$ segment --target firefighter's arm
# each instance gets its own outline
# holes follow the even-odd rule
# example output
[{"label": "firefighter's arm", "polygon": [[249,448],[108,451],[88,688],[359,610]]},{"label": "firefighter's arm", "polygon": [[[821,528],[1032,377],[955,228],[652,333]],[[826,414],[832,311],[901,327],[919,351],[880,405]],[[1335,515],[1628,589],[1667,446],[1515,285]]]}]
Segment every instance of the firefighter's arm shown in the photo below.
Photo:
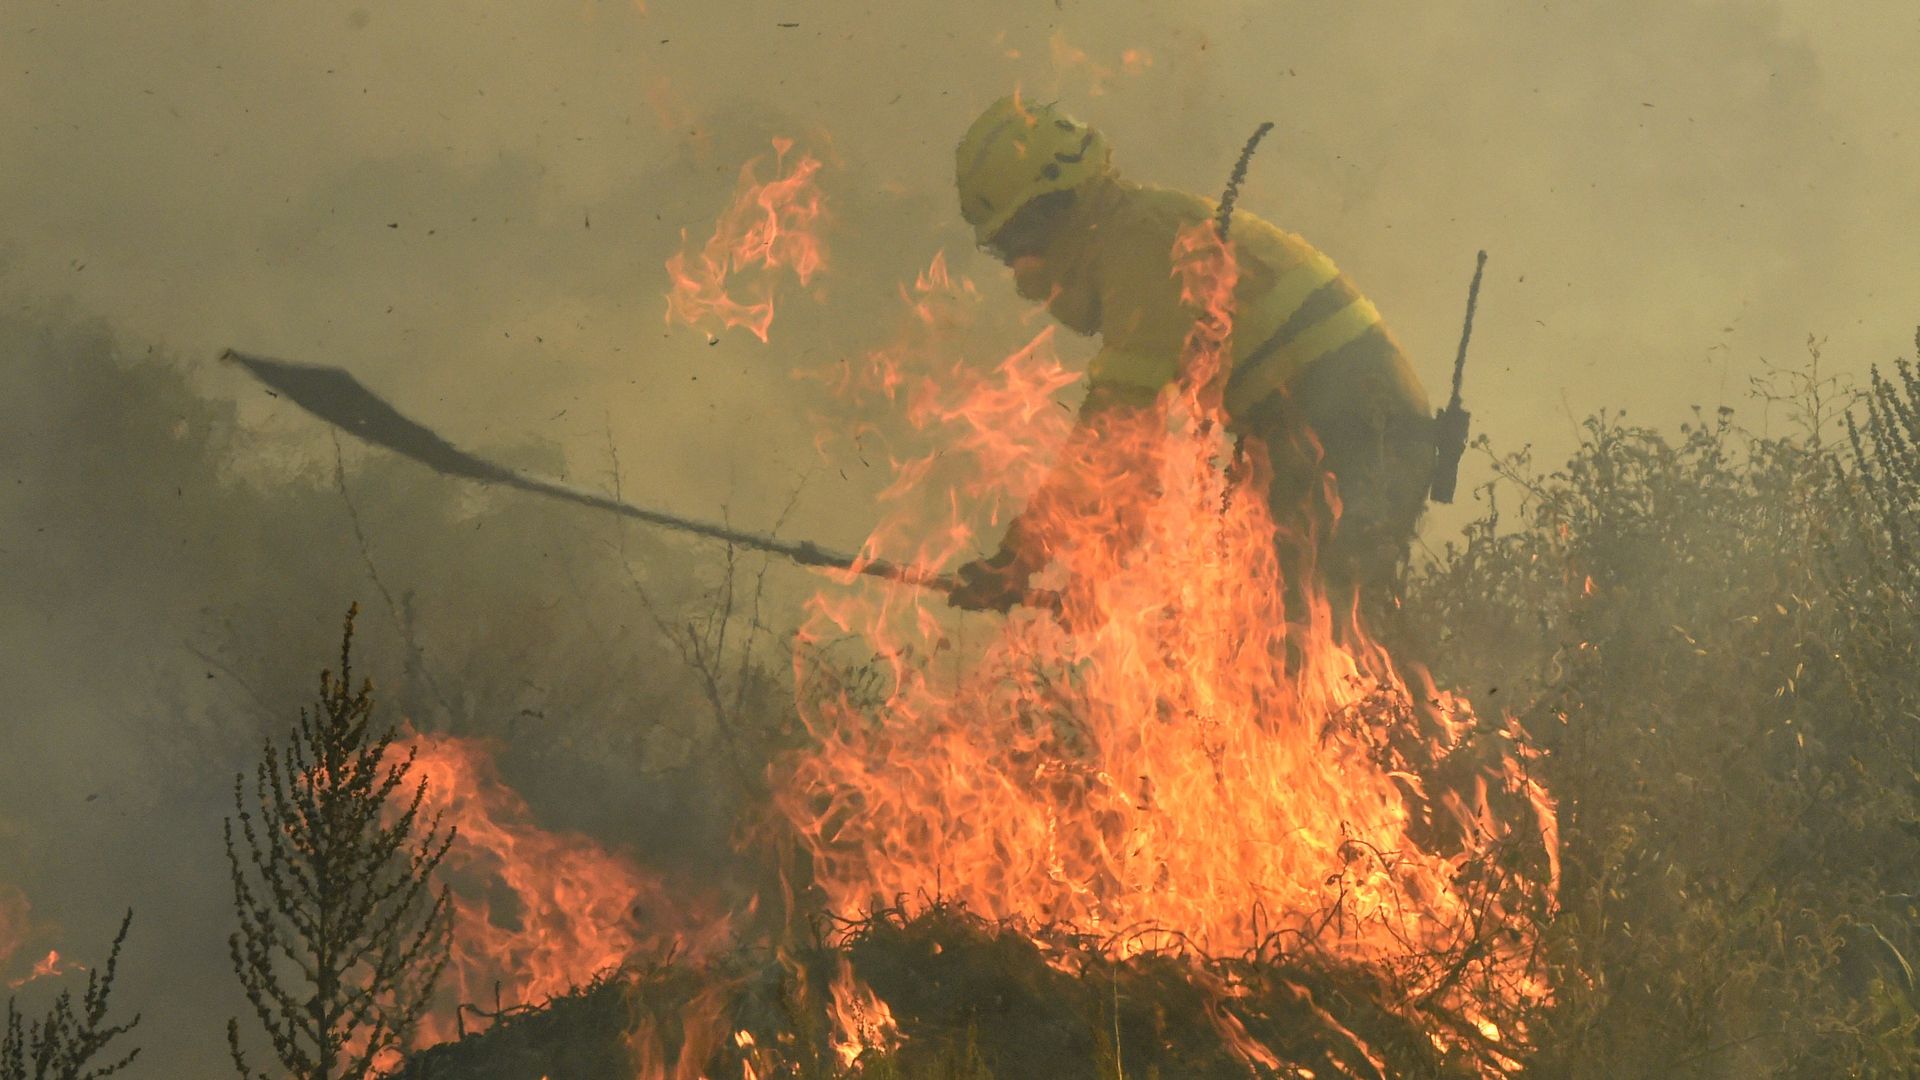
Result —
[{"label": "firefighter's arm", "polygon": [[[1092,284],[1094,318],[1102,337],[1102,347],[1088,364],[1089,390],[1078,415],[1076,439],[1110,410],[1150,408],[1161,391],[1175,380],[1185,336],[1192,325],[1193,312],[1184,306],[1169,263],[1171,227],[1131,220],[1112,223],[1105,234],[1105,251]],[[1022,513],[1013,520],[995,554],[959,568],[963,586],[950,597],[952,605],[975,610],[1007,610],[1025,594],[1028,578],[1050,559],[1049,543],[1034,505],[1058,506],[1071,478],[1056,471]]]},{"label": "firefighter's arm", "polygon": [[[1033,506],[1046,505],[1058,513],[1071,478],[1060,471],[1071,466],[1061,465],[1023,511],[1012,520],[994,555],[962,565],[957,572],[963,584],[948,597],[950,605],[971,610],[1007,611],[1027,593],[1029,577],[1045,566],[1051,556],[1051,546]],[[1113,409],[1145,409],[1153,404],[1160,390],[1149,379],[1159,366],[1149,358],[1124,355],[1119,349],[1103,348],[1090,366],[1090,383],[1070,439],[1085,437],[1090,426]],[[1128,378],[1113,378],[1115,372],[1127,372]]]}]

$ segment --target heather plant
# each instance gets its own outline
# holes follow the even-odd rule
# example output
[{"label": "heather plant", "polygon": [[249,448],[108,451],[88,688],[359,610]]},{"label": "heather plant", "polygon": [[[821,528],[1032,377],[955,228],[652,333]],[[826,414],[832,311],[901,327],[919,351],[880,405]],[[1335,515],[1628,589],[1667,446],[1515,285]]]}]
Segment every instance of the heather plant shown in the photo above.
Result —
[{"label": "heather plant", "polygon": [[[1848,441],[1856,482],[1852,489],[1858,527],[1850,537],[1851,564],[1836,576],[1836,586],[1858,606],[1885,612],[1885,620],[1862,627],[1861,660],[1856,666],[1863,693],[1879,697],[1885,710],[1910,709],[1920,690],[1911,677],[1920,638],[1920,552],[1920,374],[1911,360],[1896,360],[1891,377],[1874,367],[1858,418],[1848,415]],[[1916,348],[1920,350],[1920,332],[1916,333]]]}]

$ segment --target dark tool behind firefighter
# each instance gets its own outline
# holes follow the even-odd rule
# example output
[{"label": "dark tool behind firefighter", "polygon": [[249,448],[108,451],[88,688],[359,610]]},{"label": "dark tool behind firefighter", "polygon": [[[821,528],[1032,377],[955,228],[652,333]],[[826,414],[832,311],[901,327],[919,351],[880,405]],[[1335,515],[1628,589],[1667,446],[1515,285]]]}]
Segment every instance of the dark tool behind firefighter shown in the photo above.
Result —
[{"label": "dark tool behind firefighter", "polygon": [[[1233,432],[1264,450],[1273,471],[1268,503],[1284,534],[1315,537],[1313,562],[1337,610],[1357,594],[1366,609],[1388,601],[1435,477],[1437,432],[1425,389],[1374,307],[1325,255],[1300,237],[1242,211],[1231,222],[1239,273],[1225,403]],[[1017,291],[1078,333],[1101,336],[1101,347],[1090,363],[1082,424],[1106,409],[1146,407],[1178,377],[1183,344],[1199,312],[1183,300],[1170,263],[1177,233],[1216,213],[1213,200],[1127,181],[1111,167],[1109,145],[1100,133],[1055,109],[1011,97],[996,102],[971,126],[956,150],[957,182],[962,210],[980,245],[1013,269]],[[1047,540],[1026,517],[1014,520],[997,554],[959,568],[963,586],[951,598],[957,607],[1005,611],[1048,558]],[[1338,481],[1339,521],[1328,535],[1324,469]]]}]

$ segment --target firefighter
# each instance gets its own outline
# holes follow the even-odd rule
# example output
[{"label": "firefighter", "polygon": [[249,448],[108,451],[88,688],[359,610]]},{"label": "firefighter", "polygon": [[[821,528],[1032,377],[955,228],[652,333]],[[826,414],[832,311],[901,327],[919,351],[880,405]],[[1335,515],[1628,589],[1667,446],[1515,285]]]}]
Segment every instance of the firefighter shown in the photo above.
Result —
[{"label": "firefighter", "polygon": [[[1365,607],[1388,601],[1427,498],[1436,456],[1433,420],[1425,390],[1376,310],[1326,256],[1298,236],[1242,211],[1230,226],[1239,269],[1224,403],[1232,432],[1265,454],[1272,472],[1269,502],[1284,536],[1314,535],[1312,560],[1337,611],[1357,594]],[[956,177],[962,212],[980,246],[1013,270],[1016,291],[1077,333],[1101,336],[1079,422],[1094,423],[1109,410],[1146,408],[1178,377],[1183,343],[1198,313],[1183,301],[1171,260],[1177,232],[1214,216],[1213,200],[1127,181],[1115,172],[1103,134],[1053,108],[1015,96],[996,101],[973,123],[956,149]],[[1047,540],[1026,516],[1015,520],[995,555],[962,566],[952,605],[973,610],[1007,610],[1024,594],[1028,577],[1048,562]],[[1339,518],[1328,533],[1328,487],[1337,492]]]}]

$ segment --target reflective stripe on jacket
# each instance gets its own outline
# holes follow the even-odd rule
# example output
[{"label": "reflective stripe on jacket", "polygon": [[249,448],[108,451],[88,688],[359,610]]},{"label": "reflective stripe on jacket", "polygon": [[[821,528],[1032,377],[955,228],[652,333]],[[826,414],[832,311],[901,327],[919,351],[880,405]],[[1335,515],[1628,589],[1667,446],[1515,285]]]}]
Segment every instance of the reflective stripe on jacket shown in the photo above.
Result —
[{"label": "reflective stripe on jacket", "polygon": [[[1102,336],[1102,347],[1089,365],[1090,401],[1146,401],[1177,377],[1179,358],[1197,312],[1182,301],[1180,285],[1172,273],[1171,252],[1180,229],[1213,217],[1212,202],[1186,193],[1134,184],[1109,176],[1082,187],[1067,221],[1043,256],[1050,285],[1049,311],[1073,330]],[[1312,365],[1329,365],[1352,390],[1353,419],[1376,424],[1393,416],[1429,416],[1427,393],[1375,308],[1324,254],[1300,237],[1242,210],[1234,216],[1232,236],[1239,264],[1233,327],[1233,357],[1224,400],[1230,418],[1241,419]]]}]

